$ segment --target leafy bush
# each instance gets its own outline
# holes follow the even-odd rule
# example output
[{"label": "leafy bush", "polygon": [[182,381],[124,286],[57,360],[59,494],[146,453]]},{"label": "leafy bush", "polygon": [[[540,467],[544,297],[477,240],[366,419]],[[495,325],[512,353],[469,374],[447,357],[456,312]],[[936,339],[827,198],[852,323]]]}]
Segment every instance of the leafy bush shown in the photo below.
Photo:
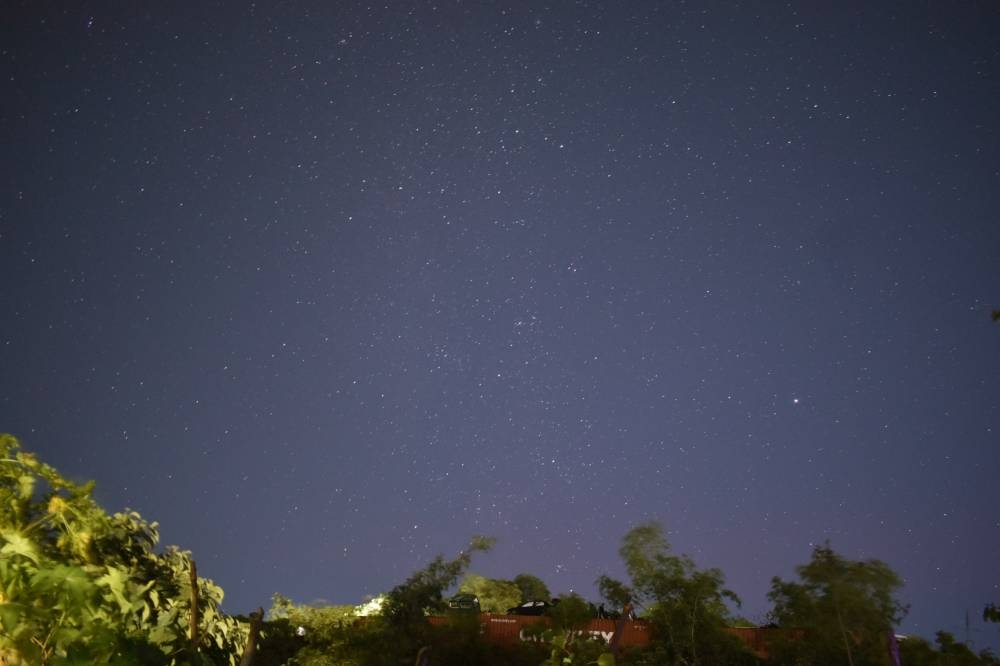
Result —
[{"label": "leafy bush", "polygon": [[[93,483],[74,484],[21,448],[14,436],[0,434],[0,655],[8,664],[23,663],[41,666],[101,662],[127,664],[236,664],[245,644],[248,629],[219,611],[223,590],[208,580],[196,577],[190,553],[170,546],[161,555],[153,551],[159,539],[157,524],[147,522],[135,511],[108,515],[92,498]],[[197,626],[191,639],[192,579],[197,586]]]}]

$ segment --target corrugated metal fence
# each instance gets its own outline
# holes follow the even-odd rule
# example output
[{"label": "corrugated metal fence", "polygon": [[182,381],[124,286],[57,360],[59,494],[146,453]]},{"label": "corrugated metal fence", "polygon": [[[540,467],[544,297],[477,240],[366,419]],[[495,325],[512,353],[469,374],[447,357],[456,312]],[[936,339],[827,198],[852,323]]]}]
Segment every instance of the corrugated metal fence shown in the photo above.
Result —
[{"label": "corrugated metal fence", "polygon": [[[486,638],[501,643],[515,643],[519,641],[537,640],[538,625],[549,626],[549,620],[545,617],[487,614],[480,614],[481,631]],[[620,646],[625,647],[638,647],[648,645],[650,641],[649,624],[643,621],[628,621],[624,623]],[[580,632],[600,637],[609,642],[615,631],[616,621],[608,619],[594,619]]]},{"label": "corrugated metal fence", "polygon": [[[483,613],[478,615],[481,634],[488,640],[502,644],[514,644],[520,641],[540,640],[539,634],[543,628],[550,626],[549,618],[543,617],[508,615]],[[623,648],[647,647],[651,641],[651,630],[648,622],[642,620],[624,621],[619,646]],[[774,630],[762,628],[738,628],[732,627],[725,630],[743,641],[751,651],[765,658],[768,653],[768,637]],[[610,642],[619,621],[607,619],[593,619],[580,633],[602,637],[606,642]],[[432,624],[441,625],[448,622],[448,617],[436,617],[429,618]]]}]

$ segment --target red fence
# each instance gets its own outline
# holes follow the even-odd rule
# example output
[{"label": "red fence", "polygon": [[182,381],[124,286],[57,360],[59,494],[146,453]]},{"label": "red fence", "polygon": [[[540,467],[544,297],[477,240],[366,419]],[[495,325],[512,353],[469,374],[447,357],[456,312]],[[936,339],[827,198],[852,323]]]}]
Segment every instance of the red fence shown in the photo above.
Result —
[{"label": "red fence", "polygon": [[[529,629],[540,624],[548,626],[549,618],[511,615],[480,614],[480,629],[486,638],[502,643],[514,643],[527,640],[535,640],[534,634]],[[640,647],[650,644],[650,632],[648,623],[641,621],[624,622],[620,643],[621,647]],[[609,643],[615,631],[616,621],[608,619],[592,619],[580,634],[597,636]]]},{"label": "red fence", "polygon": [[779,634],[800,639],[803,635],[801,631],[756,627],[726,627],[725,631],[737,637],[753,652],[760,658],[765,659],[769,657],[770,642]]},{"label": "red fence", "polygon": [[[478,616],[481,635],[493,642],[510,645],[522,641],[539,640],[538,633],[539,625],[546,627],[551,626],[548,617],[508,615],[483,613]],[[748,648],[759,656],[766,658],[768,653],[769,636],[773,636],[774,629],[731,627],[725,630],[742,640]],[[651,630],[648,622],[642,620],[624,621],[619,646],[623,648],[645,647],[651,643]],[[599,637],[610,643],[618,621],[607,619],[592,619],[580,633]],[[439,625],[447,623],[449,618],[444,616],[429,617],[432,624]]]}]

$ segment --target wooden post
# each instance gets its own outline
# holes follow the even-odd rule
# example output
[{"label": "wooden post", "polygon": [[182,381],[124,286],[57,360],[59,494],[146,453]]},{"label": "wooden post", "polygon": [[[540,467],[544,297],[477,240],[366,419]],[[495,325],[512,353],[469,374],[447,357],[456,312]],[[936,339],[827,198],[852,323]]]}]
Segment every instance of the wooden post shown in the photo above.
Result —
[{"label": "wooden post", "polygon": [[258,609],[250,614],[250,628],[247,645],[246,646],[240,662],[240,666],[252,666],[253,661],[256,653],[257,644],[262,626],[264,612],[261,606]]},{"label": "wooden post", "polygon": [[193,660],[197,652],[200,640],[199,633],[199,595],[197,571],[195,562],[192,558],[190,562],[189,576],[191,591],[191,611],[189,629],[189,649]]}]

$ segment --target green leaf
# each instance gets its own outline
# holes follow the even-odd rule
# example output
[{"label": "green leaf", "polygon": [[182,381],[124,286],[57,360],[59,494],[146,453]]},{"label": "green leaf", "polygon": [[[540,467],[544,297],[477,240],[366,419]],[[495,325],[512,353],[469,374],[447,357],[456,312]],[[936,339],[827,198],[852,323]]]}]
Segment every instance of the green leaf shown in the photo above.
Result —
[{"label": "green leaf", "polygon": [[129,599],[127,595],[129,579],[129,574],[127,570],[121,568],[108,566],[107,573],[97,579],[97,583],[102,586],[107,588],[113,598],[117,603],[122,613],[126,614],[132,611],[133,604]]},{"label": "green leaf", "polygon": [[36,478],[32,475],[23,475],[18,478],[18,493],[21,498],[27,500],[31,499],[34,493]]},{"label": "green leaf", "polygon": [[15,555],[20,555],[30,560],[36,564],[39,564],[39,555],[37,547],[33,541],[19,532],[14,530],[4,530],[0,532],[0,539],[7,541],[0,550],[0,554]]},{"label": "green leaf", "polygon": [[177,638],[177,635],[173,627],[167,626],[155,626],[149,631],[148,636],[149,640],[162,648],[170,646]]},{"label": "green leaf", "polygon": [[4,630],[8,632],[12,631],[21,624],[24,615],[26,610],[23,605],[15,603],[4,603],[0,605],[0,625]]},{"label": "green leaf", "polygon": [[80,567],[61,565],[57,565],[41,569],[34,573],[32,577],[32,584],[41,591],[46,592],[60,600],[55,606],[60,609],[77,613],[92,614],[89,601],[97,590],[96,585]]}]

